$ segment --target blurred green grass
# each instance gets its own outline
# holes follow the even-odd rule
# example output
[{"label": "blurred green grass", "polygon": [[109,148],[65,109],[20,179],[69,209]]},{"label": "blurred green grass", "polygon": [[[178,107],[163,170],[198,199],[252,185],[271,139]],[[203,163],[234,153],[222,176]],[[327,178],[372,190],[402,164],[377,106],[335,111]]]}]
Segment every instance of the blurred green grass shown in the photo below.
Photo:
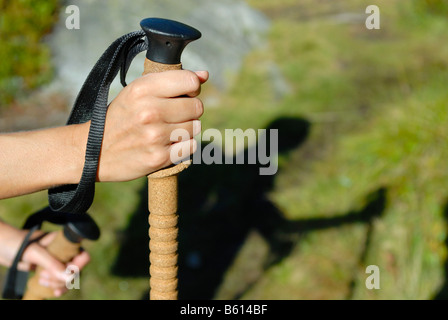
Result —
[{"label": "blurred green grass", "polygon": [[50,61],[50,49],[40,40],[51,31],[53,25],[57,20],[59,8],[59,0],[36,1],[30,0],[0,0],[0,61],[3,61],[0,65],[0,107],[4,107],[9,103],[21,96],[26,92],[35,89],[51,80],[53,74],[53,70]]},{"label": "blurred green grass", "polygon": [[[229,268],[225,271],[213,297],[218,299],[422,299],[443,298],[448,274],[445,264],[447,253],[448,164],[447,160],[448,44],[444,40],[448,25],[446,2],[438,0],[390,1],[378,4],[381,10],[381,30],[367,30],[362,19],[341,22],[339,14],[350,12],[365,17],[365,0],[335,1],[250,0],[249,4],[263,12],[273,21],[265,47],[248,55],[229,92],[220,95],[219,105],[207,109],[202,121],[204,128],[265,128],[271,121],[283,117],[302,119],[310,123],[310,130],[303,145],[279,156],[280,169],[266,197],[292,229],[291,250],[273,263],[267,263],[271,242],[254,230],[248,233]],[[124,276],[112,272],[118,256],[127,257],[119,248],[132,237],[133,214],[145,205],[140,193],[145,187],[145,178],[133,182],[98,185],[95,201],[91,211],[104,233],[97,243],[87,243],[86,247],[92,255],[92,261],[83,274],[80,292],[71,292],[65,299],[141,299],[147,291],[147,277],[139,274]],[[0,204],[0,217],[20,227],[26,215],[46,204],[45,192],[20,198],[4,200]],[[381,290],[369,290],[364,286],[366,265],[378,265],[381,272]],[[196,219],[212,219],[215,213],[212,209],[218,194],[209,192]],[[201,176],[193,179],[200,199],[201,188],[213,190],[220,187],[220,183]],[[289,89],[280,93],[274,80],[272,65],[276,66],[284,76]],[[221,201],[225,208],[245,208],[244,198],[233,195]],[[244,176],[228,177],[223,170],[222,185],[245,180]],[[206,279],[218,271],[208,268],[197,276]],[[203,91],[204,99],[217,92],[206,86]],[[234,193],[244,191],[242,187],[234,185]],[[195,297],[193,285],[190,297]]]}]

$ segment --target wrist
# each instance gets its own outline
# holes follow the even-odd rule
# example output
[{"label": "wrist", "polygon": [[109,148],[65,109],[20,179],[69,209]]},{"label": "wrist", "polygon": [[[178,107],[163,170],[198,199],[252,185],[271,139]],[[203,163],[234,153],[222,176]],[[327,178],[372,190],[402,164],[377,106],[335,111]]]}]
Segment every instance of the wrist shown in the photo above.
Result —
[{"label": "wrist", "polygon": [[[52,155],[43,155],[39,162],[42,163],[41,169],[43,170],[41,179],[45,180],[44,185],[45,188],[50,188],[62,185],[79,183],[81,177],[85,159],[85,153],[89,127],[89,123],[64,126],[43,131],[41,141],[50,148]],[[49,159],[48,163],[44,163],[45,159]],[[39,137],[32,137],[35,139]]]},{"label": "wrist", "polygon": [[82,174],[85,158],[85,152],[90,123],[84,123],[34,131],[5,134],[0,134],[0,199],[22,195],[35,192],[62,185],[78,183]]},{"label": "wrist", "polygon": [[76,184],[80,181],[84,167],[87,142],[90,128],[90,121],[85,123],[72,125],[68,126],[71,130],[71,134],[68,147],[70,151],[66,153],[72,155],[61,165],[68,165],[69,167],[67,171],[64,179],[69,182],[65,182],[62,184]]}]

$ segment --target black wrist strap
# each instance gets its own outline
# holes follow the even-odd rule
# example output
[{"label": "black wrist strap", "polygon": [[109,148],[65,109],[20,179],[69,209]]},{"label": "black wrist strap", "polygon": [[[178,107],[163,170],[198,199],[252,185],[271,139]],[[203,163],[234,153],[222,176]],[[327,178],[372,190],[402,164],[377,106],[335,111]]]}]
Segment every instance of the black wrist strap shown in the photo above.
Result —
[{"label": "black wrist strap", "polygon": [[109,87],[121,69],[121,84],[126,87],[125,77],[133,58],[140,52],[149,48],[147,43],[142,37],[146,34],[141,30],[123,36],[116,40],[104,53],[95,65],[86,80],[76,100],[68,120],[67,125],[91,121],[86,150],[84,166],[80,183],[73,185],[66,185],[50,189],[48,193],[49,204],[51,209],[56,212],[75,213],[88,211],[94,199],[95,185],[101,148],[108,104]]},{"label": "black wrist strap", "polygon": [[30,237],[35,231],[39,229],[39,225],[37,225],[30,229],[20,247],[13,262],[6,275],[4,287],[2,295],[3,299],[22,299],[24,294],[28,278],[28,272],[18,270],[18,265],[22,258],[24,252],[30,242]]}]

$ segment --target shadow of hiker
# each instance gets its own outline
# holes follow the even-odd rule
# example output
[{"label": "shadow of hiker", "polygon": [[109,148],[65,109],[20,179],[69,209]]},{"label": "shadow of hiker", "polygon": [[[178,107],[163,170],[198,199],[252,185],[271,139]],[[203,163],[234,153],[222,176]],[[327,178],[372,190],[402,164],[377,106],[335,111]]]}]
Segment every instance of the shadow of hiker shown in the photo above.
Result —
[{"label": "shadow of hiker", "polygon": [[[335,228],[350,224],[359,223],[363,223],[367,225],[367,229],[364,244],[358,262],[359,267],[364,265],[370,245],[373,232],[373,222],[375,218],[379,218],[383,215],[387,202],[387,189],[382,187],[366,195],[366,203],[364,207],[357,211],[353,211],[343,214],[336,214],[330,217],[322,217],[292,220],[283,219],[276,227],[276,231],[271,238],[268,239],[271,251],[271,255],[264,267],[266,269],[276,264],[282,259],[290,254],[292,247],[296,244],[299,239],[289,236],[294,235],[303,236],[310,232],[331,228]],[[353,275],[353,279],[349,285],[349,293],[347,299],[352,299],[355,286],[355,281],[356,275]],[[251,288],[253,283],[237,296],[240,297]]]},{"label": "shadow of hiker", "polygon": [[146,186],[139,191],[139,203],[136,209],[132,214],[125,231],[119,236],[121,239],[119,252],[111,271],[114,275],[122,277],[131,277],[135,278],[140,277],[148,277],[149,271],[149,261],[148,232],[149,228],[148,219],[148,191]]},{"label": "shadow of hiker", "polygon": [[[277,226],[284,221],[282,216],[266,196],[273,186],[275,175],[260,175],[260,164],[248,164],[246,160],[244,164],[194,165],[179,177],[179,189],[182,194],[179,200],[180,223],[179,244],[179,298],[200,299],[212,299],[225,274],[250,231],[254,229],[258,230],[264,238],[269,239],[273,237]],[[279,156],[286,157],[288,153],[301,145],[308,136],[310,125],[308,121],[298,118],[282,117],[271,122],[266,128],[267,133],[272,129],[278,129],[278,149]],[[282,256],[290,250],[282,244],[271,250]],[[267,134],[266,138],[267,151],[271,143],[277,143],[270,140],[271,135]],[[248,160],[248,155],[251,150],[244,149],[244,159]],[[237,155],[232,159],[235,164]],[[222,162],[226,162],[224,156]]]},{"label": "shadow of hiker", "polygon": [[[436,300],[448,300],[448,258],[447,258],[444,263],[444,281],[439,290],[434,296],[433,299]],[[443,215],[445,222],[445,227],[448,232],[448,200],[447,200],[444,206],[443,211]],[[448,235],[445,239],[445,247],[448,248]]]},{"label": "shadow of hiker", "polygon": [[[203,164],[194,164],[179,176],[179,270],[179,286],[185,287],[179,293],[179,297],[211,299],[224,273],[245,237],[247,231],[255,225],[269,233],[265,226],[277,223],[277,213],[272,214],[273,207],[266,198],[266,193],[271,190],[274,176],[259,176],[259,164],[207,165]],[[140,201],[123,234],[119,253],[111,270],[114,275],[125,277],[148,277],[148,235],[147,187],[140,189]],[[307,137],[310,125],[306,120],[286,117],[272,121],[267,129],[279,129],[278,149],[279,155],[284,155],[300,145]],[[255,221],[252,216],[260,209],[253,206],[263,207],[267,205],[272,208],[265,208]],[[196,274],[204,273],[204,270],[210,270],[199,285]],[[197,252],[201,257],[201,261],[207,262],[198,267],[194,259]],[[266,141],[268,147],[271,142],[268,135]],[[201,151],[207,146],[202,142]]]},{"label": "shadow of hiker", "polygon": [[[299,236],[311,231],[344,225],[350,223],[371,221],[373,217],[378,216],[382,213],[385,205],[385,189],[379,189],[370,196],[370,202],[360,211],[329,218],[321,218],[292,221],[284,218],[282,213],[267,197],[273,187],[275,175],[259,175],[260,164],[224,164],[216,165],[194,164],[179,176],[179,299],[213,299],[228,270],[249,234],[255,229],[268,245],[268,255],[261,266],[265,270],[289,255]],[[147,191],[144,187],[141,192],[141,204],[133,215],[125,233],[126,235],[112,271],[115,275],[135,277],[148,277],[148,255],[142,252],[148,253],[147,222]],[[299,147],[309,135],[310,123],[303,119],[283,117],[272,121],[266,129],[278,129],[278,151],[280,157],[288,158],[289,152]],[[253,280],[233,295],[233,299],[240,297],[253,284]],[[245,149],[245,160],[249,150]],[[267,146],[272,141],[267,140]],[[203,144],[202,151],[207,146]]]},{"label": "shadow of hiker", "polygon": [[[358,266],[363,268],[365,271],[366,265],[366,261],[371,243],[372,236],[374,231],[374,222],[373,218],[382,216],[385,209],[387,205],[387,190],[383,187],[372,193],[368,195],[367,199],[368,203],[362,211],[360,215],[367,218],[365,222],[367,226],[364,243],[361,253],[358,260]],[[348,293],[346,299],[351,301],[354,297],[356,284],[357,275],[353,275],[352,279],[349,284],[349,288]]]}]

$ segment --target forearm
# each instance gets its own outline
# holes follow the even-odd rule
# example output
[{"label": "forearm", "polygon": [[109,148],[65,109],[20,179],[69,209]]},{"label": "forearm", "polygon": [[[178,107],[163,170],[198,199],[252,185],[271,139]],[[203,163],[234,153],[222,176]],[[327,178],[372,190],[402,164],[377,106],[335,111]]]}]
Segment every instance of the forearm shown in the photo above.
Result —
[{"label": "forearm", "polygon": [[85,147],[88,133],[88,124],[81,124],[34,131],[5,134],[0,134],[0,199],[12,197],[35,192],[60,185],[78,183],[80,179],[84,162]]},{"label": "forearm", "polygon": [[[188,149],[192,155],[195,146],[193,137],[201,131],[199,119],[204,111],[202,102],[198,98],[201,86],[208,78],[208,72],[193,72],[185,70],[177,70],[148,75],[139,78],[124,88],[108,108],[97,174],[97,181],[111,182],[126,181],[137,179],[172,164],[171,153],[175,146],[180,150]],[[87,139],[90,123],[87,123],[29,132],[0,134],[0,199],[31,193],[61,185],[79,183],[84,165]],[[178,128],[187,133],[189,140],[184,137],[178,141],[171,141],[171,133]]]}]

